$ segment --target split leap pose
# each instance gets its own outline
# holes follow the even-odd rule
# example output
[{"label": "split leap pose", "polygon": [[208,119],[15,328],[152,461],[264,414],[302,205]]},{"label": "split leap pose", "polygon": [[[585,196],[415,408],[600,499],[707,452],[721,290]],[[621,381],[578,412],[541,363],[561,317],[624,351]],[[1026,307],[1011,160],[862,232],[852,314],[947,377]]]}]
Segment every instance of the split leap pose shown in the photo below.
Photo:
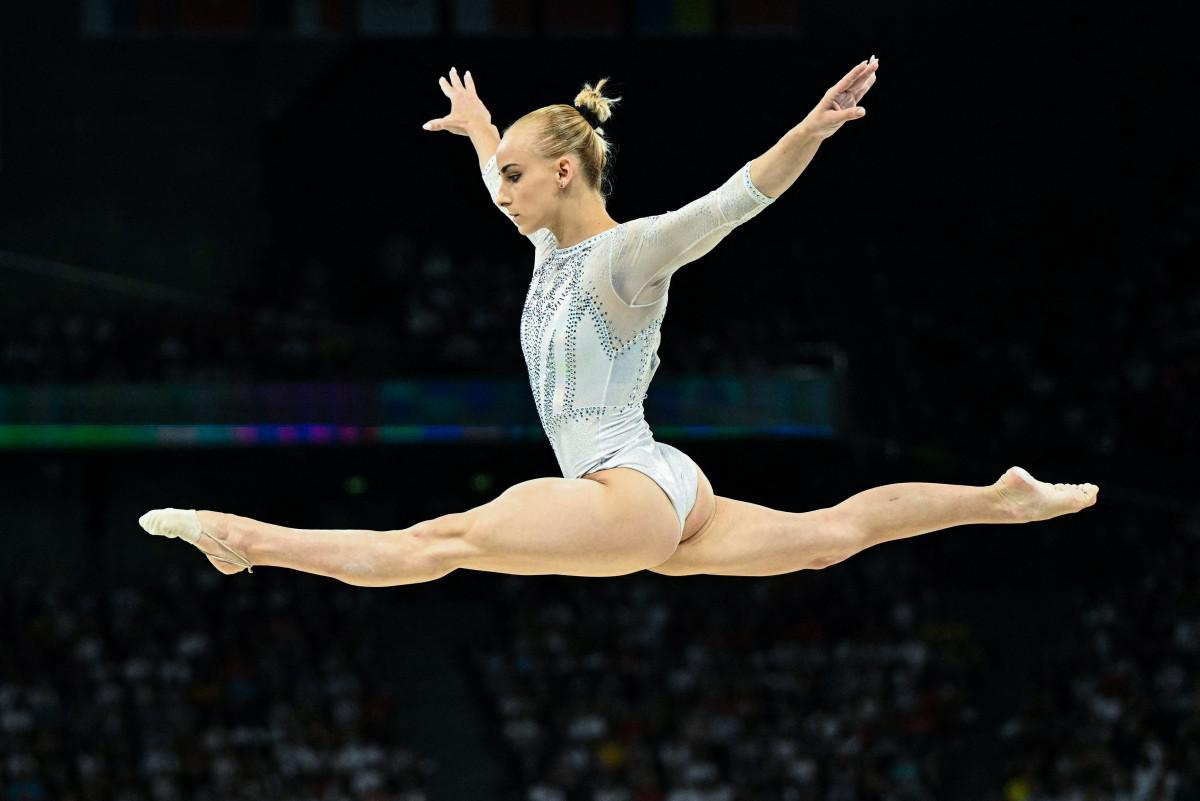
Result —
[{"label": "split leap pose", "polygon": [[263,565],[297,569],[360,586],[390,586],[435,580],[459,568],[524,575],[616,576],[646,569],[666,575],[766,576],[832,565],[876,544],[961,525],[1027,523],[1078,511],[1097,502],[1098,486],[1043,483],[1015,465],[989,486],[904,482],[865,490],[831,507],[803,512],[783,511],[715,495],[707,477],[686,454],[654,439],[643,415],[643,401],[659,362],[657,353],[670,283],[676,271],[711,251],[729,232],[773,204],[810,163],[821,143],[848,122],[865,119],[859,102],[875,82],[879,63],[873,56],[852,68],[800,123],[709,193],[673,211],[619,223],[608,215],[602,183],[607,176],[609,145],[602,128],[618,99],[602,95],[605,79],[580,91],[573,105],[555,104],[528,113],[500,134],[479,97],[470,72],[437,79],[451,106],[449,115],[426,123],[425,129],[470,137],[491,200],[535,247],[533,271],[520,322],[521,343],[535,404],[564,477],[535,478],[512,486],[485,504],[390,531],[297,529],[210,510],[155,509],[139,521],[152,534],[183,538],[202,550],[223,574]]}]

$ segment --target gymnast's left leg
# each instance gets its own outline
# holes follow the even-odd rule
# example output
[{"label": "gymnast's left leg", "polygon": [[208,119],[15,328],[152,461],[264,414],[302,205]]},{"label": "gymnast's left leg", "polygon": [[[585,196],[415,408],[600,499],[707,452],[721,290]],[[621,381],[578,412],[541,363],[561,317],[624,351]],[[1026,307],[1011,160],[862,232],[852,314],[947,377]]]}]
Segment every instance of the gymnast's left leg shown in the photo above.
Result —
[{"label": "gymnast's left leg", "polygon": [[694,535],[682,542],[668,561],[649,569],[653,572],[676,576],[699,574],[739,576],[771,576],[804,569],[820,569],[844,560],[876,544],[966,524],[1005,524],[1035,522],[1078,511],[1096,503],[1099,488],[1091,484],[1050,484],[1038,481],[1022,468],[1013,466],[996,482],[988,487],[915,482],[892,484],[863,491],[832,507],[801,513],[786,512],[717,495],[715,515]]}]

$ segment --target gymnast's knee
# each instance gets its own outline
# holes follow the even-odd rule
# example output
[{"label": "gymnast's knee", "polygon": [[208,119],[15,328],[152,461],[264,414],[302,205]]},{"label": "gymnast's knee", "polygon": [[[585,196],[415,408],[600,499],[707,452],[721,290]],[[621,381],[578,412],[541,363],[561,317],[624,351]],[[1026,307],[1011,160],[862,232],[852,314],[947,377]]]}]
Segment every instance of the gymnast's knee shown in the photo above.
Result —
[{"label": "gymnast's knee", "polygon": [[407,528],[388,533],[408,541],[394,543],[396,547],[403,551],[409,564],[432,579],[442,577],[459,568],[472,549],[466,539],[467,522],[463,514],[455,513],[425,520]]},{"label": "gymnast's knee", "polygon": [[863,550],[866,544],[863,533],[856,523],[845,515],[837,506],[818,510],[806,514],[816,515],[821,522],[819,527],[820,537],[815,539],[816,548],[810,559],[807,569],[822,569],[843,562]]}]

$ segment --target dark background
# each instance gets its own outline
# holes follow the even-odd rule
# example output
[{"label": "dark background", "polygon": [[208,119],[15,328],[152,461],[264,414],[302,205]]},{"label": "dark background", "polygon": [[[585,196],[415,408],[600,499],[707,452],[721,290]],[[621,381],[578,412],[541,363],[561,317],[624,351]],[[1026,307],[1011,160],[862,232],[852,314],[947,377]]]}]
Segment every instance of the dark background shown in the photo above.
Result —
[{"label": "dark background", "polygon": [[[438,5],[433,35],[400,38],[276,36],[284,5],[263,3],[244,33],[196,33],[168,17],[151,35],[84,36],[75,3],[7,4],[0,61],[0,382],[13,386],[114,381],[388,379],[522,374],[516,326],[529,276],[529,246],[490,205],[469,140],[419,128],[449,110],[436,77],[469,69],[499,128],[608,75],[607,95],[622,97],[605,129],[616,146],[610,213],[618,222],[678,207],[713,188],[802,119],[831,84],[871,53],[882,60],[865,119],[844,125],[779,202],[674,277],[659,374],[786,370],[806,345],[832,344],[848,355],[851,425],[834,439],[674,440],[703,467],[718,494],[797,512],[831,505],[870,486],[906,480],[986,485],[1017,463],[1042,480],[1099,484],[1100,503],[1080,514],[1024,527],[969,526],[880,546],[831,569],[767,578],[514,578],[461,570],[435,583],[372,591],[272,569],[223,578],[186,547],[147,541],[135,518],[152,507],[217,509],[295,527],[392,529],[485,502],[516,481],[558,473],[547,443],[251,449],[7,450],[0,455],[4,582],[0,603],[0,798],[115,798],[351,797],[563,800],[1200,798],[1200,602],[1197,598],[1196,466],[1200,336],[1194,29],[1182,3],[1108,9],[1061,3],[975,8],[935,4],[787,5],[790,30],[745,35],[732,3],[715,3],[713,32],[692,38],[642,36],[633,24],[637,3],[610,5],[612,32],[555,33],[552,3],[530,4],[531,31],[500,39],[453,34],[451,4]],[[812,649],[775,673],[751,657],[783,643]],[[713,654],[694,693],[671,683],[702,652]],[[698,734],[734,710],[744,727],[725,742]],[[196,655],[186,679],[139,670]],[[324,347],[317,321],[343,326],[339,347]],[[902,669],[914,642],[932,655],[922,668]],[[595,715],[608,716],[608,735],[584,736]],[[662,629],[648,624],[654,604],[672,614]],[[692,741],[688,759],[673,763],[671,743]],[[208,649],[185,649],[187,630],[208,638]],[[279,745],[281,730],[317,767]],[[245,734],[273,730],[273,750]],[[626,756],[610,765],[605,736]],[[856,646],[888,655],[856,661]]]}]

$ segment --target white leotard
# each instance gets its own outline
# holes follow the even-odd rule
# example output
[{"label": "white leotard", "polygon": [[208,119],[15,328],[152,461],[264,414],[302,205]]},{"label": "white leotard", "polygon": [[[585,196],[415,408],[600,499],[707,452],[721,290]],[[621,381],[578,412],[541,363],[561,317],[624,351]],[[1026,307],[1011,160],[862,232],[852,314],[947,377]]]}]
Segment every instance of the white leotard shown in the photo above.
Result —
[{"label": "white leotard", "polygon": [[[755,216],[776,199],[761,193],[751,182],[749,162],[715,190],[676,210],[625,222],[565,249],[559,249],[553,233],[545,227],[527,236],[535,246],[534,270],[520,321],[521,345],[538,414],[564,477],[578,478],[594,470],[630,444],[653,436],[644,418],[643,401],[660,362],[657,354],[671,275],[682,266],[706,254],[735,227]],[[481,174],[495,204],[501,180],[493,155]]]}]

